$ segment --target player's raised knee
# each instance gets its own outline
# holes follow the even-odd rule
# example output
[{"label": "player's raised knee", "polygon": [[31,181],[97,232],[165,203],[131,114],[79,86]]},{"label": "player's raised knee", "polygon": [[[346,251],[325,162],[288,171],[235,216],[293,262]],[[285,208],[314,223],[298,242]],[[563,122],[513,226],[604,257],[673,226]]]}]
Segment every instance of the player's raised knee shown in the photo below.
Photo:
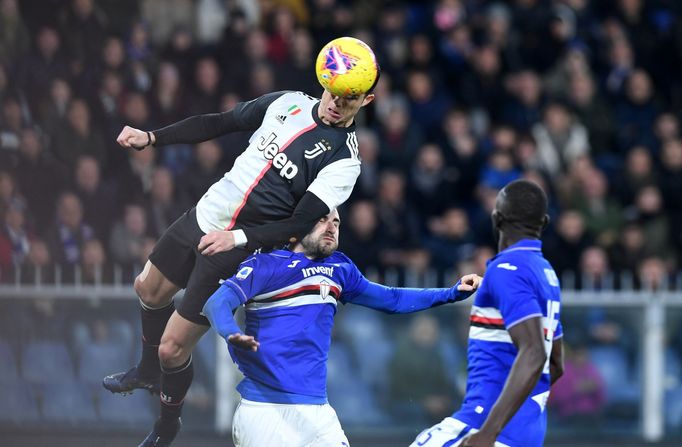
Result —
[{"label": "player's raised knee", "polygon": [[186,361],[190,353],[186,353],[183,345],[170,338],[161,340],[158,352],[160,363],[165,368],[173,368],[181,365]]}]

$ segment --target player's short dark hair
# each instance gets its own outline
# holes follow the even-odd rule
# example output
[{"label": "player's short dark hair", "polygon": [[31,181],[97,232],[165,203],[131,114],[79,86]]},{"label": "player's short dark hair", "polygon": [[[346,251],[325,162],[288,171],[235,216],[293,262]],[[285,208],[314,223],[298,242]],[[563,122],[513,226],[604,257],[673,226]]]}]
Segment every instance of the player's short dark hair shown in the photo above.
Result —
[{"label": "player's short dark hair", "polygon": [[548,200],[544,191],[534,182],[524,179],[520,179],[512,182],[506,185],[501,192],[500,199],[502,200],[498,204],[498,210],[506,221],[535,229],[541,229],[544,225],[548,207]]},{"label": "player's short dark hair", "polygon": [[370,88],[365,94],[366,95],[373,93],[379,81],[381,74],[381,69],[379,64],[377,61],[376,65],[377,73],[375,80]]}]

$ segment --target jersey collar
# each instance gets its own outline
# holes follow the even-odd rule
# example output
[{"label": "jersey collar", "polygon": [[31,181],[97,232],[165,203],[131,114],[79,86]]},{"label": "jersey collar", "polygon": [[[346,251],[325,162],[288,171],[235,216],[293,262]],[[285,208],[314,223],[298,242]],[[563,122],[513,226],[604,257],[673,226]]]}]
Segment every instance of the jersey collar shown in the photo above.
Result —
[{"label": "jersey collar", "polygon": [[488,261],[488,263],[503,255],[511,252],[520,251],[534,251],[541,252],[542,248],[542,241],[535,239],[523,239],[518,242],[510,246],[504,250],[500,252],[495,256]]}]

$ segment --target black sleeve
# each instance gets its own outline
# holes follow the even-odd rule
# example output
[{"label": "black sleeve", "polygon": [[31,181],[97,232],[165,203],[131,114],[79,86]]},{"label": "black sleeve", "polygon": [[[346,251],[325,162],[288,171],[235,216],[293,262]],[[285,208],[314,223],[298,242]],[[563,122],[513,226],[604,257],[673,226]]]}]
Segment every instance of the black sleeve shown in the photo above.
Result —
[{"label": "black sleeve", "polygon": [[323,216],[327,215],[330,211],[327,205],[312,192],[306,192],[299,202],[291,217],[280,221],[249,228],[244,228],[243,230],[248,240],[246,248],[250,250],[254,250],[262,247],[268,248],[289,243],[300,241],[315,225]]},{"label": "black sleeve", "polygon": [[155,146],[160,146],[179,143],[187,143],[191,144],[209,140],[230,132],[250,130],[256,130],[261,124],[268,108],[273,102],[287,92],[273,92],[250,101],[238,103],[232,110],[226,112],[193,116],[157,130],[152,131],[156,139]]}]

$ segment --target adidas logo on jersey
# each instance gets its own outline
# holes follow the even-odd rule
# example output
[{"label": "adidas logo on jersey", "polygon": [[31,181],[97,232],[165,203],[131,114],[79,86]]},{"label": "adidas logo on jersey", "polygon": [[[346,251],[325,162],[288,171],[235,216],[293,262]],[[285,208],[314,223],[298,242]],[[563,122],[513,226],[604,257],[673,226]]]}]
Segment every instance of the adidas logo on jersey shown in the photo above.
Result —
[{"label": "adidas logo on jersey", "polygon": [[261,140],[257,146],[258,150],[262,151],[265,159],[272,161],[272,166],[279,170],[280,176],[290,180],[294,178],[298,172],[298,167],[290,161],[285,153],[281,152],[278,144],[274,141],[277,137],[275,133],[271,133],[268,137],[261,137]]},{"label": "adidas logo on jersey", "polygon": [[316,143],[314,148],[309,150],[304,151],[304,155],[306,159],[312,159],[318,156],[324,152],[332,150],[331,144],[324,139]]},{"label": "adidas logo on jersey", "polygon": [[277,114],[276,119],[280,124],[284,124],[284,123],[287,118],[287,116],[285,115],[278,115]]}]

